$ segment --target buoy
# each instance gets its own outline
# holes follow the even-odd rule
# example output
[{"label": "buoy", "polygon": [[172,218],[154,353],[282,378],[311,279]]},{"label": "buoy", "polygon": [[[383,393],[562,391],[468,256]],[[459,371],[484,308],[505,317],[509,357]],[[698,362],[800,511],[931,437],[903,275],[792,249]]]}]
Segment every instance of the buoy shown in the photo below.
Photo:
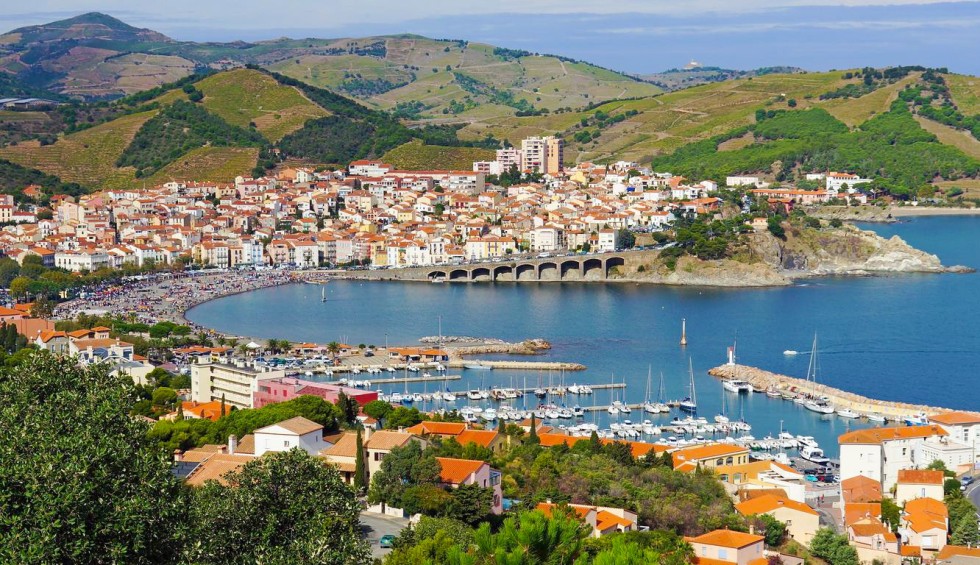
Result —
[{"label": "buoy", "polygon": [[682,334],[680,342],[681,347],[682,346],[686,346],[687,344],[686,331],[686,319],[682,319]]}]

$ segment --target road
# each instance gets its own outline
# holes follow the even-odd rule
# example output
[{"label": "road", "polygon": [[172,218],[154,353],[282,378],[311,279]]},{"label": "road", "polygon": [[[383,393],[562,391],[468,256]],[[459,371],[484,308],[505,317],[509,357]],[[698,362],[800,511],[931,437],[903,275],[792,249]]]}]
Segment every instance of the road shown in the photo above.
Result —
[{"label": "road", "polygon": [[964,493],[966,497],[970,500],[975,507],[980,511],[980,479],[972,483],[967,489]]},{"label": "road", "polygon": [[394,517],[365,512],[361,512],[360,517],[362,532],[371,547],[372,557],[377,558],[381,558],[391,551],[390,549],[384,549],[380,547],[379,539],[383,536],[388,534],[397,536],[409,523],[408,519]]}]

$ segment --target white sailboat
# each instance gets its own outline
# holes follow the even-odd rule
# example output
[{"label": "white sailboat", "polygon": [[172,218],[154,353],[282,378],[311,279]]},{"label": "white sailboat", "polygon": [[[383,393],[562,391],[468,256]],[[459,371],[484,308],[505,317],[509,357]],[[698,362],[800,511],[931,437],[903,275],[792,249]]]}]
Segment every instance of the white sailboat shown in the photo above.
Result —
[{"label": "white sailboat", "polygon": [[804,407],[811,411],[822,414],[834,414],[834,407],[822,399],[816,397],[815,393],[816,391],[817,365],[817,335],[815,332],[813,343],[809,367],[808,368],[807,381],[812,383],[813,398],[808,399],[804,403]]},{"label": "white sailboat", "polygon": [[730,422],[730,418],[727,416],[726,409],[726,396],[723,391],[723,393],[721,396],[721,412],[714,416],[714,421],[719,424],[726,424]]},{"label": "white sailboat", "polygon": [[679,404],[681,410],[688,412],[696,413],[697,409],[697,403],[696,394],[693,371],[693,362],[689,357],[689,376],[690,380],[689,385],[689,396],[681,401]]},{"label": "white sailboat", "polygon": [[643,406],[644,411],[648,413],[655,414],[659,413],[660,411],[659,407],[653,403],[650,399],[651,387],[651,381],[652,377],[651,372],[651,368],[652,367],[648,366],[648,377],[647,382],[646,393]]},{"label": "white sailboat", "polygon": [[321,288],[321,302],[326,302],[327,300],[325,293],[327,287],[323,286]]},{"label": "white sailboat", "polygon": [[664,379],[663,373],[661,370],[660,375],[660,381],[658,397],[658,401],[654,406],[662,413],[670,413],[670,408],[666,402]]}]

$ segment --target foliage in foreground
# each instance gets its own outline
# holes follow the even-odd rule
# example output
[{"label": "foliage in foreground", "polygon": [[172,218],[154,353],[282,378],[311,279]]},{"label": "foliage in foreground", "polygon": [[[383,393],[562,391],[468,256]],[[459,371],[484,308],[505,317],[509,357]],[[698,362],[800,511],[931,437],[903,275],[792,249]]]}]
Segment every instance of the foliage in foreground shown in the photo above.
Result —
[{"label": "foliage in foreground", "polygon": [[336,470],[299,451],[271,455],[245,465],[236,475],[226,476],[228,487],[210,483],[198,490],[187,489],[171,471],[169,457],[148,438],[146,424],[128,415],[137,397],[130,379],[111,376],[105,366],[82,368],[69,359],[57,359],[43,352],[28,356],[16,370],[0,367],[0,563],[318,563],[336,565],[363,563],[368,556],[358,530],[357,505],[352,491],[343,484]]}]

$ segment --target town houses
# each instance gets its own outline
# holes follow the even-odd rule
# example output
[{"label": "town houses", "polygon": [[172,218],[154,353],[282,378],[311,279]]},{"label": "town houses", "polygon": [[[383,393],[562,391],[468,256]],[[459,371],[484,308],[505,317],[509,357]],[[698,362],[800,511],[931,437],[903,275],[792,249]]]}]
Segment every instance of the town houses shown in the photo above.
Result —
[{"label": "town houses", "polygon": [[[378,160],[355,160],[344,170],[317,170],[301,167],[281,168],[274,177],[239,177],[222,182],[168,182],[159,186],[108,190],[80,196],[51,195],[43,209],[44,193],[37,185],[24,186],[22,203],[16,207],[12,196],[0,196],[0,251],[20,261],[31,255],[40,256],[43,264],[81,273],[110,268],[188,263],[219,268],[314,267],[368,264],[377,267],[407,267],[499,259],[522,252],[614,251],[620,247],[620,230],[651,231],[666,229],[681,215],[712,213],[720,209],[719,184],[709,180],[692,181],[666,172],[652,172],[626,160],[604,165],[588,162],[565,166],[561,139],[546,137],[525,139],[519,148],[498,149],[496,162],[474,163],[473,170],[402,170]],[[754,176],[728,177],[728,186],[751,187],[753,194],[787,206],[824,203],[846,189],[849,198],[867,200],[853,185],[860,183],[843,173],[827,173],[827,190],[776,189]],[[486,182],[488,177],[517,168],[534,181],[503,186]],[[846,186],[829,182],[839,177],[853,181]]]}]

